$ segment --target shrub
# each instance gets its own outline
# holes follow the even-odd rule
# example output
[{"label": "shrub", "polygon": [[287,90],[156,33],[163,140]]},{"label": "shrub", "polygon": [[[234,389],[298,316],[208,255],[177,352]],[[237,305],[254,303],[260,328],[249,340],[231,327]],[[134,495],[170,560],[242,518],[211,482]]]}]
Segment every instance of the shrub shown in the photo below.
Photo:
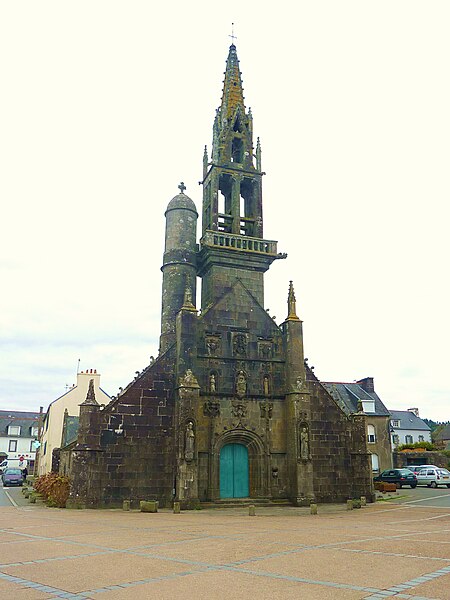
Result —
[{"label": "shrub", "polygon": [[69,477],[57,474],[59,473],[50,472],[37,478],[34,483],[34,487],[37,492],[42,495],[47,505],[62,508],[64,508],[69,495],[70,485],[70,481]]},{"label": "shrub", "polygon": [[428,451],[435,451],[436,449],[435,445],[433,443],[422,441],[424,442],[418,442],[410,444],[403,444],[398,446],[397,449],[399,451],[405,450],[409,450],[422,449]]}]

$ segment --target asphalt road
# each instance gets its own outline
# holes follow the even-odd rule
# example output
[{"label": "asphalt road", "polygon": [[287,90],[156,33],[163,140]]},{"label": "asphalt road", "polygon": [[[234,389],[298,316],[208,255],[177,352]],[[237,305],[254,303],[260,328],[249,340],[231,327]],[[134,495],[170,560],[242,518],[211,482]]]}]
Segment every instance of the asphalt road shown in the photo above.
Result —
[{"label": "asphalt road", "polygon": [[450,508],[450,489],[445,487],[431,488],[421,486],[414,489],[404,488],[398,490],[399,498],[393,498],[390,502],[406,504],[413,506],[415,505],[425,507],[446,508]]},{"label": "asphalt road", "polygon": [[4,488],[0,480],[0,506],[12,506],[14,502],[11,502],[10,497],[14,499],[16,494],[22,495],[21,490],[23,489],[20,487],[8,488]]}]

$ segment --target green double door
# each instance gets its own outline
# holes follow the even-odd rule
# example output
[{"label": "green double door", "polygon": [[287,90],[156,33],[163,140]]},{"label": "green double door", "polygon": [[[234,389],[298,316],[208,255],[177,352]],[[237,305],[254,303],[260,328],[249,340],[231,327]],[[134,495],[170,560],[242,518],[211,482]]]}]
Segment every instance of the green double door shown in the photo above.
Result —
[{"label": "green double door", "polygon": [[246,446],[242,444],[229,444],[222,447],[220,454],[220,498],[244,498],[249,496],[249,471],[248,450]]}]

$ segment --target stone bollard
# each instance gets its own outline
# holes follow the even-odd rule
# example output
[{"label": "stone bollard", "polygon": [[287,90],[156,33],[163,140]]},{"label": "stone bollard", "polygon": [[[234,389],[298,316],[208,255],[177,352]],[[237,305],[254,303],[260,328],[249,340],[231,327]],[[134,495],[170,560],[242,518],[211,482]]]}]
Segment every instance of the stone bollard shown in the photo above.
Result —
[{"label": "stone bollard", "polygon": [[348,499],[347,502],[347,510],[353,510],[353,501],[352,499]]},{"label": "stone bollard", "polygon": [[30,494],[30,490],[27,488],[24,493],[25,498],[29,498]]},{"label": "stone bollard", "polygon": [[317,504],[310,503],[310,514],[315,515],[319,514],[318,513],[318,509]]},{"label": "stone bollard", "polygon": [[255,505],[249,505],[249,516],[256,516],[256,510]]},{"label": "stone bollard", "polygon": [[357,499],[353,499],[353,508],[358,509],[360,509],[362,505],[361,502],[361,500]]},{"label": "stone bollard", "polygon": [[131,501],[129,500],[124,500],[123,503],[123,511],[130,511],[131,505]]},{"label": "stone bollard", "polygon": [[366,496],[361,496],[360,500],[361,502],[361,506],[363,507],[367,505],[367,503]]},{"label": "stone bollard", "polygon": [[158,512],[158,501],[140,501],[140,511],[143,512],[155,513]]},{"label": "stone bollard", "polygon": [[36,503],[36,499],[37,499],[35,494],[30,494],[28,499],[29,499],[30,504],[31,503]]},{"label": "stone bollard", "polygon": [[173,513],[175,514],[179,514],[181,513],[180,506],[180,502],[174,502],[173,505]]}]

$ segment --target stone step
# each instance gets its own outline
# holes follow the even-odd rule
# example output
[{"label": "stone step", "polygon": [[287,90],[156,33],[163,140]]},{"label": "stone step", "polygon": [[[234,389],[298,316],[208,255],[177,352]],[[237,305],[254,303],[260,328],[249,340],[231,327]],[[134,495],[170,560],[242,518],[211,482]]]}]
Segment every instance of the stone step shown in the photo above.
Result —
[{"label": "stone step", "polygon": [[216,501],[202,502],[200,504],[201,508],[241,508],[253,505],[261,507],[266,506],[274,507],[277,506],[291,506],[292,504],[289,500],[285,499],[254,498],[231,498],[229,499],[221,499]]}]

